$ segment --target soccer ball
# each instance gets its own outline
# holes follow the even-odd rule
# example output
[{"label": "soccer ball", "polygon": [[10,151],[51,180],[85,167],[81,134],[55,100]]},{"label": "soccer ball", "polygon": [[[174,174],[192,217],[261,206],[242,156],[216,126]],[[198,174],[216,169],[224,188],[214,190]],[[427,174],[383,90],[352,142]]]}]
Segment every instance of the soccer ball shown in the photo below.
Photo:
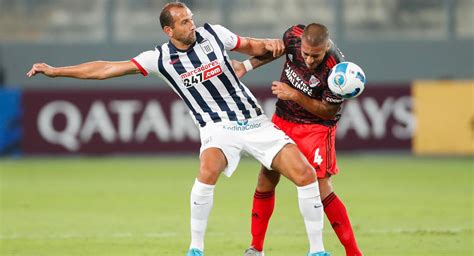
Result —
[{"label": "soccer ball", "polygon": [[330,71],[328,79],[328,86],[331,91],[336,95],[341,97],[345,99],[349,99],[354,98],[360,95],[363,91],[365,87],[366,78],[363,70],[357,65],[351,62],[341,62],[334,66]]}]

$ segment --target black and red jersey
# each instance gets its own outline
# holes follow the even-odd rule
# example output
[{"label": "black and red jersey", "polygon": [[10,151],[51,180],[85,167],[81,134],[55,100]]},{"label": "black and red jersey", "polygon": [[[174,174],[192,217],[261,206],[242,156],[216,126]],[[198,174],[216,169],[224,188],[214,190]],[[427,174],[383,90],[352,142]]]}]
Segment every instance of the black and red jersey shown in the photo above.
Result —
[{"label": "black and red jersey", "polygon": [[[286,83],[307,96],[319,100],[326,101],[332,104],[340,104],[344,101],[342,98],[333,94],[328,88],[327,81],[331,68],[340,62],[344,61],[344,56],[334,43],[331,41],[331,46],[324,57],[323,62],[314,69],[309,69],[305,64],[301,51],[301,38],[305,25],[296,25],[289,28],[284,34],[283,38],[285,49],[286,59],[281,76],[280,81]],[[328,126],[334,126],[340,117],[340,110],[334,119],[330,120],[324,119],[313,114],[307,111],[301,106],[295,102],[286,100],[278,100],[276,106],[276,115],[288,121],[296,123],[314,124],[320,124]]]}]

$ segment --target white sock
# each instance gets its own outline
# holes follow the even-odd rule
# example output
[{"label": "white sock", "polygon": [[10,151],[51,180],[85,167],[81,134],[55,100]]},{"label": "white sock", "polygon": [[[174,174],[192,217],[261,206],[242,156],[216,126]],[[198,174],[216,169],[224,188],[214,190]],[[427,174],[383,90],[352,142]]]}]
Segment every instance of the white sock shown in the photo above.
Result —
[{"label": "white sock", "polygon": [[211,210],[213,206],[213,192],[216,185],[208,185],[200,182],[196,179],[191,192],[190,202],[191,208],[191,241],[190,248],[196,248],[204,252],[204,238],[208,220]]},{"label": "white sock", "polygon": [[300,212],[303,217],[310,245],[310,253],[312,253],[324,251],[324,247],[322,237],[323,226],[324,222],[323,215],[323,205],[321,201],[318,184],[317,182],[301,187],[297,187],[298,193],[298,197]]}]

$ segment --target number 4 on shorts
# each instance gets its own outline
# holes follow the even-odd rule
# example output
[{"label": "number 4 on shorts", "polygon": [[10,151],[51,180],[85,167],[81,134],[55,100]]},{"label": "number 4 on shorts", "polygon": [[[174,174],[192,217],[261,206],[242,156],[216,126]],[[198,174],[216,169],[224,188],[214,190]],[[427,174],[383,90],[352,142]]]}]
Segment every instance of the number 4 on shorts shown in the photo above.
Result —
[{"label": "number 4 on shorts", "polygon": [[317,165],[321,165],[321,164],[323,161],[323,159],[319,153],[320,149],[318,147],[315,152],[314,159],[314,161],[312,162],[319,164]]}]

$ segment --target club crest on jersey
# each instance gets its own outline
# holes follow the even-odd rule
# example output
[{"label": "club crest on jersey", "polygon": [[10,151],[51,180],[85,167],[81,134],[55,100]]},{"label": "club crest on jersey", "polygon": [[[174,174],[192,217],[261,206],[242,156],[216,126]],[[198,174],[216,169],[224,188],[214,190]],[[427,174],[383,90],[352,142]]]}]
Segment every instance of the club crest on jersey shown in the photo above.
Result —
[{"label": "club crest on jersey", "polygon": [[211,41],[206,40],[202,42],[201,41],[200,46],[201,48],[205,54],[209,54],[209,53],[213,52],[213,48],[210,42]]},{"label": "club crest on jersey", "polygon": [[221,74],[223,72],[219,62],[218,60],[215,60],[209,63],[205,64],[204,64],[197,68],[191,71],[190,71],[180,74],[180,76],[182,80],[185,87],[188,88],[200,83],[201,83]]},{"label": "club crest on jersey", "polygon": [[319,85],[320,85],[321,81],[319,79],[312,75],[310,78],[309,83],[310,87],[313,88]]}]

